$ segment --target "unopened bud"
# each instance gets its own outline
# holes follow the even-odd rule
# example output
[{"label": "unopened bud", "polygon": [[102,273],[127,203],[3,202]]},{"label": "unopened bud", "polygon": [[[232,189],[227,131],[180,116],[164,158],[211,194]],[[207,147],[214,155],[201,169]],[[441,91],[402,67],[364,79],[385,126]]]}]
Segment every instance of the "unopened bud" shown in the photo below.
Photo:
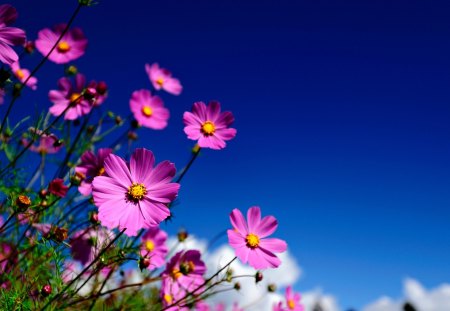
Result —
[{"label": "unopened bud", "polygon": [[139,267],[141,271],[144,269],[149,267],[151,262],[150,263],[150,259],[145,257],[146,258],[142,257],[141,257],[139,261]]},{"label": "unopened bud", "polygon": [[98,94],[103,95],[105,95],[108,90],[108,86],[107,85],[104,81],[99,81],[101,82],[98,82],[96,89]]},{"label": "unopened bud", "polygon": [[28,196],[24,195],[19,195],[16,200],[16,204],[20,211],[25,211],[31,204],[32,203],[30,198]]},{"label": "unopened bud", "polygon": [[122,118],[120,116],[116,116],[114,120],[116,124],[117,125],[121,125],[123,122]]},{"label": "unopened bud", "polygon": [[234,285],[234,289],[238,290],[238,292],[241,288],[241,286],[239,282],[236,282]]},{"label": "unopened bud", "polygon": [[137,133],[133,131],[129,131],[128,134],[128,139],[131,140],[137,140],[138,138],[138,137]]},{"label": "unopened bud", "polygon": [[71,76],[73,76],[77,74],[78,72],[78,70],[76,66],[72,65],[68,67],[67,68],[65,71],[66,75]]},{"label": "unopened bud", "polygon": [[48,196],[48,191],[47,189],[43,189],[39,192],[39,196],[43,199],[46,198],[47,194]]},{"label": "unopened bud", "polygon": [[200,147],[198,144],[194,144],[196,145],[192,148],[192,153],[194,153],[194,154],[199,152],[201,148]]},{"label": "unopened bud", "polygon": [[47,284],[42,287],[41,292],[42,296],[46,297],[50,295],[52,293],[52,289],[51,285]]},{"label": "unopened bud", "polygon": [[91,125],[86,128],[86,132],[89,134],[92,134],[94,132],[95,128],[93,125]]},{"label": "unopened bud", "polygon": [[33,41],[27,41],[25,44],[24,48],[27,53],[29,54],[33,53],[35,49],[35,45]]},{"label": "unopened bud", "polygon": [[257,283],[263,280],[263,276],[262,272],[258,271],[257,271],[255,275],[255,283]]},{"label": "unopened bud", "polygon": [[135,129],[138,128],[139,128],[139,123],[137,122],[138,121],[133,119],[131,122],[131,127]]},{"label": "unopened bud", "polygon": [[98,217],[98,213],[94,212],[91,213],[93,214],[91,214],[89,219],[92,224],[97,225],[100,223]]},{"label": "unopened bud", "polygon": [[269,284],[267,288],[268,291],[271,292],[275,292],[277,288],[275,284]]},{"label": "unopened bud", "polygon": [[62,242],[68,238],[68,230],[64,228],[56,227],[53,230],[53,234],[54,240],[56,240],[58,242]]}]

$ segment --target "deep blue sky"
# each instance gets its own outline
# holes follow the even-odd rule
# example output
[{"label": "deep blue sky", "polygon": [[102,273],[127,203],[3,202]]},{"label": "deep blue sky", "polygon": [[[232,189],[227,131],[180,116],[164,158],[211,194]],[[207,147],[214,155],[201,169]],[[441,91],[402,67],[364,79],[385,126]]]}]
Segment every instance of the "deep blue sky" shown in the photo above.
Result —
[{"label": "deep blue sky", "polygon": [[[204,151],[184,180],[174,223],[168,228],[173,232],[183,225],[204,239],[229,226],[228,214],[235,206],[243,210],[254,204],[260,205],[265,213],[277,216],[281,225],[276,235],[287,240],[305,273],[295,288],[304,290],[319,286],[337,296],[342,307],[358,307],[383,295],[400,296],[401,280],[407,276],[417,278],[427,286],[433,286],[449,280],[450,268],[450,94],[450,6],[434,1],[338,1],[242,1],[172,0],[162,1],[100,1],[99,5],[82,11],[74,25],[82,27],[90,42],[86,56],[75,63],[89,78],[108,81],[111,95],[104,106],[127,116],[131,91],[150,86],[144,71],[144,63],[157,61],[169,69],[182,81],[185,90],[180,97],[161,94],[172,114],[168,129],[161,132],[142,129],[138,145],[154,150],[158,160],[171,159],[180,169],[186,163],[192,143],[185,138],[181,117],[194,101],[216,99],[235,114],[238,136],[222,151]],[[21,13],[17,25],[28,30],[30,39],[35,38],[38,30],[67,20],[76,5],[74,1],[12,1]],[[18,105],[48,107],[47,92],[54,87],[63,70],[54,64],[47,64],[39,74],[39,90]],[[35,55],[26,65],[35,63],[39,57]]]}]

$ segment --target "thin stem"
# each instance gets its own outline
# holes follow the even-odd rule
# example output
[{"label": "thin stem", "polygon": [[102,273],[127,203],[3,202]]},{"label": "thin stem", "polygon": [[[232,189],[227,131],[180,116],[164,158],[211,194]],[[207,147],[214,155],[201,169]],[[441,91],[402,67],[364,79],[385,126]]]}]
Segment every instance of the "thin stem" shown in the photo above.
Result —
[{"label": "thin stem", "polygon": [[195,150],[192,155],[190,160],[186,166],[182,171],[178,177],[175,182],[178,183],[180,183],[182,179],[189,169],[199,154],[201,149],[202,148],[199,148]]}]

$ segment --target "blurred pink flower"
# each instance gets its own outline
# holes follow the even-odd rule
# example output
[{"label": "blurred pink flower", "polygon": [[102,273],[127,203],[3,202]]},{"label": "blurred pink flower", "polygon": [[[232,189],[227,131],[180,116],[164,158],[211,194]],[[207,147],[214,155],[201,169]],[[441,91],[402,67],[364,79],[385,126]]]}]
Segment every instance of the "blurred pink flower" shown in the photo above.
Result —
[{"label": "blurred pink flower", "polygon": [[74,233],[74,234],[70,240],[72,258],[80,262],[84,265],[90,264],[98,255],[101,251],[114,237],[114,233],[106,229],[102,228],[95,229],[93,228],[89,228],[87,229],[82,229]]},{"label": "blurred pink flower", "polygon": [[57,196],[62,198],[65,197],[68,191],[69,187],[65,185],[64,184],[64,180],[60,178],[56,178],[49,183],[48,190],[51,193]]},{"label": "blurred pink flower", "polygon": [[291,286],[287,286],[285,295],[286,303],[286,307],[284,307],[282,302],[277,303],[279,304],[274,305],[273,310],[276,311],[304,311],[304,306],[300,303],[301,297],[300,293],[294,292],[293,291]]},{"label": "blurred pink flower", "polygon": [[75,172],[82,180],[78,188],[79,192],[83,195],[86,196],[90,195],[92,191],[92,182],[95,176],[103,176],[105,172],[104,165],[104,161],[107,156],[112,153],[112,149],[108,148],[102,148],[98,150],[97,155],[96,155],[91,151],[87,151],[82,154],[81,159],[81,163],[75,167]]},{"label": "blurred pink flower", "polygon": [[159,268],[165,264],[165,256],[167,255],[168,251],[166,244],[167,238],[168,237],[167,233],[157,227],[153,227],[148,229],[142,237],[141,242],[142,242],[141,247],[140,253],[142,257],[150,259],[149,269]]},{"label": "blurred pink flower", "polygon": [[171,94],[175,95],[179,95],[182,91],[182,87],[179,80],[172,77],[172,75],[170,71],[166,69],[159,67],[158,63],[153,63],[150,67],[149,63],[145,65],[145,69],[154,88],[158,90],[162,89]]},{"label": "blurred pink flower", "polygon": [[237,302],[234,302],[233,304],[232,311],[244,311],[244,309],[239,307]]},{"label": "blurred pink flower", "polygon": [[189,250],[187,251],[180,251],[173,256],[167,264],[166,269],[162,274],[163,282],[179,283],[180,287],[188,291],[194,290],[199,286],[201,286],[204,282],[203,276],[206,271],[206,267],[204,263],[201,259],[201,253],[197,250]]},{"label": "blurred pink flower", "polygon": [[134,236],[140,229],[156,226],[170,215],[167,205],[176,198],[180,185],[171,182],[176,172],[174,164],[166,160],[154,167],[155,159],[152,152],[140,147],[133,152],[129,166],[121,157],[111,154],[104,161],[106,176],[98,176],[94,178],[92,192],[94,201],[99,210],[98,217],[101,224],[111,229],[118,227],[125,230],[125,235]]},{"label": "blurred pink flower", "polygon": [[15,267],[18,261],[18,254],[16,249],[13,244],[12,244],[5,242],[0,242],[0,275],[5,274],[3,273],[8,273],[11,268]]},{"label": "blurred pink flower", "polygon": [[13,27],[9,27],[10,24],[14,23],[17,18],[18,14],[15,8],[8,4],[2,4],[0,7],[0,61],[6,64],[10,65],[18,60],[18,55],[9,45],[24,45],[26,38],[26,33],[21,29]]},{"label": "blurred pink flower", "polygon": [[19,62],[15,62],[11,64],[11,69],[13,73],[21,83],[24,83],[28,78],[26,85],[32,89],[32,90],[36,90],[37,88],[37,78],[35,77],[34,76],[28,79],[30,72],[28,69],[21,68]]},{"label": "blurred pink flower", "polygon": [[[167,307],[171,305],[181,299],[184,298],[187,293],[185,289],[183,288],[176,282],[164,281],[163,279],[162,285],[160,290],[160,294],[163,307]],[[180,303],[165,310],[168,311],[187,311],[190,309],[187,307],[179,307],[184,303],[180,302]]]},{"label": "blurred pink flower", "polygon": [[236,136],[236,129],[232,128],[228,128],[234,120],[234,118],[231,112],[221,112],[220,103],[212,100],[207,107],[204,102],[197,102],[193,104],[192,112],[184,112],[183,119],[185,126],[184,131],[187,135],[189,139],[198,140],[198,145],[203,148],[209,148],[217,150],[222,149],[226,146],[225,141],[230,140]]},{"label": "blurred pink flower", "polygon": [[[55,116],[60,116],[66,109],[64,119],[69,120],[74,120],[89,113],[92,108],[91,103],[82,96],[86,83],[85,75],[79,74],[75,75],[75,85],[73,85],[70,79],[66,77],[59,79],[58,84],[59,90],[51,90],[49,93],[49,99],[54,105],[48,111]],[[71,107],[66,110],[69,104]]]},{"label": "blurred pink flower", "polygon": [[[87,44],[87,40],[80,28],[72,28],[74,29],[69,29],[59,42],[55,49],[53,50],[48,59],[58,64],[65,64],[79,58],[84,54]],[[60,24],[53,27],[53,29],[46,28],[40,31],[39,31],[37,40],[35,41],[35,45],[39,52],[45,56],[47,55],[63,32],[66,26],[65,24]]]},{"label": "blurred pink flower", "polygon": [[[45,134],[40,130],[33,128],[29,128],[29,132],[35,135],[40,135],[39,141],[39,145],[31,145],[29,149],[33,152],[44,154],[50,154],[57,153],[61,149],[63,144],[61,143],[56,135],[52,134]],[[21,141],[22,145],[28,145],[29,143],[28,139],[23,138]]]},{"label": "blurred pink flower", "polygon": [[153,129],[163,129],[167,126],[167,122],[169,118],[170,114],[168,109],[164,107],[164,104],[161,98],[157,96],[153,96],[149,90],[141,89],[133,92],[130,101],[130,109],[139,125]]},{"label": "blurred pink flower", "polygon": [[261,219],[261,212],[259,206],[252,206],[247,213],[247,222],[239,209],[234,209],[230,215],[230,219],[234,229],[227,231],[228,235],[229,243],[235,250],[236,255],[243,263],[247,263],[255,269],[276,268],[281,264],[280,259],[273,253],[278,253],[286,251],[287,245],[285,241],[279,239],[266,237],[274,233],[278,225],[277,220],[272,216],[267,216]]}]

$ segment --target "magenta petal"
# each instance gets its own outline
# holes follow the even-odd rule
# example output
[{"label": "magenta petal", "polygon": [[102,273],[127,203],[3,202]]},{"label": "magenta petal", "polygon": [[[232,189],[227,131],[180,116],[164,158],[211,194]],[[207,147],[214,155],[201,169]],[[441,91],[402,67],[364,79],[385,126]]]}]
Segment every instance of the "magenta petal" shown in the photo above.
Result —
[{"label": "magenta petal", "polygon": [[247,213],[248,229],[250,233],[256,233],[256,231],[258,228],[259,224],[261,220],[261,212],[259,207],[258,206],[254,206],[248,209]]},{"label": "magenta petal", "polygon": [[145,181],[145,184],[149,186],[149,188],[159,183],[167,183],[171,181],[174,176],[176,172],[175,165],[169,161],[166,160],[158,164],[148,175]]},{"label": "magenta petal", "polygon": [[154,186],[150,186],[148,189],[147,197],[149,197],[149,199],[163,203],[169,203],[173,201],[176,197],[178,193],[180,186],[180,184],[176,183],[161,183]]},{"label": "magenta petal", "polygon": [[220,108],[220,103],[216,101],[211,101],[208,106],[207,109],[207,114],[206,119],[215,123],[218,118],[220,114],[221,106]]},{"label": "magenta petal", "polygon": [[259,246],[264,249],[270,252],[281,253],[281,252],[285,252],[287,249],[287,245],[285,241],[275,238],[267,238],[265,239],[261,239],[260,242]]},{"label": "magenta petal", "polygon": [[0,42],[0,61],[4,63],[9,65],[17,61],[18,60],[18,56],[14,50],[8,45],[1,41]]},{"label": "magenta petal", "polygon": [[155,160],[153,153],[149,150],[142,148],[137,148],[133,153],[130,160],[130,169],[131,175],[133,182],[143,183],[148,175],[153,169],[154,164]]},{"label": "magenta petal", "polygon": [[240,233],[245,236],[249,233],[247,226],[247,224],[242,214],[239,209],[235,209],[231,212],[230,216],[230,220],[233,227],[234,228],[238,230],[239,232]]},{"label": "magenta petal", "polygon": [[244,237],[239,233],[233,230],[227,230],[227,233],[229,241],[230,246],[231,246],[234,248],[239,248],[247,245]]},{"label": "magenta petal", "polygon": [[131,185],[132,183],[131,176],[128,168],[124,160],[117,156],[113,154],[111,154],[105,159],[104,164],[105,170],[107,174],[118,181],[122,184],[127,185]]},{"label": "magenta petal", "polygon": [[253,232],[261,238],[267,237],[268,236],[275,232],[276,228],[277,228],[278,224],[277,220],[272,216],[265,216],[261,221],[257,228],[255,228],[255,232]]}]

